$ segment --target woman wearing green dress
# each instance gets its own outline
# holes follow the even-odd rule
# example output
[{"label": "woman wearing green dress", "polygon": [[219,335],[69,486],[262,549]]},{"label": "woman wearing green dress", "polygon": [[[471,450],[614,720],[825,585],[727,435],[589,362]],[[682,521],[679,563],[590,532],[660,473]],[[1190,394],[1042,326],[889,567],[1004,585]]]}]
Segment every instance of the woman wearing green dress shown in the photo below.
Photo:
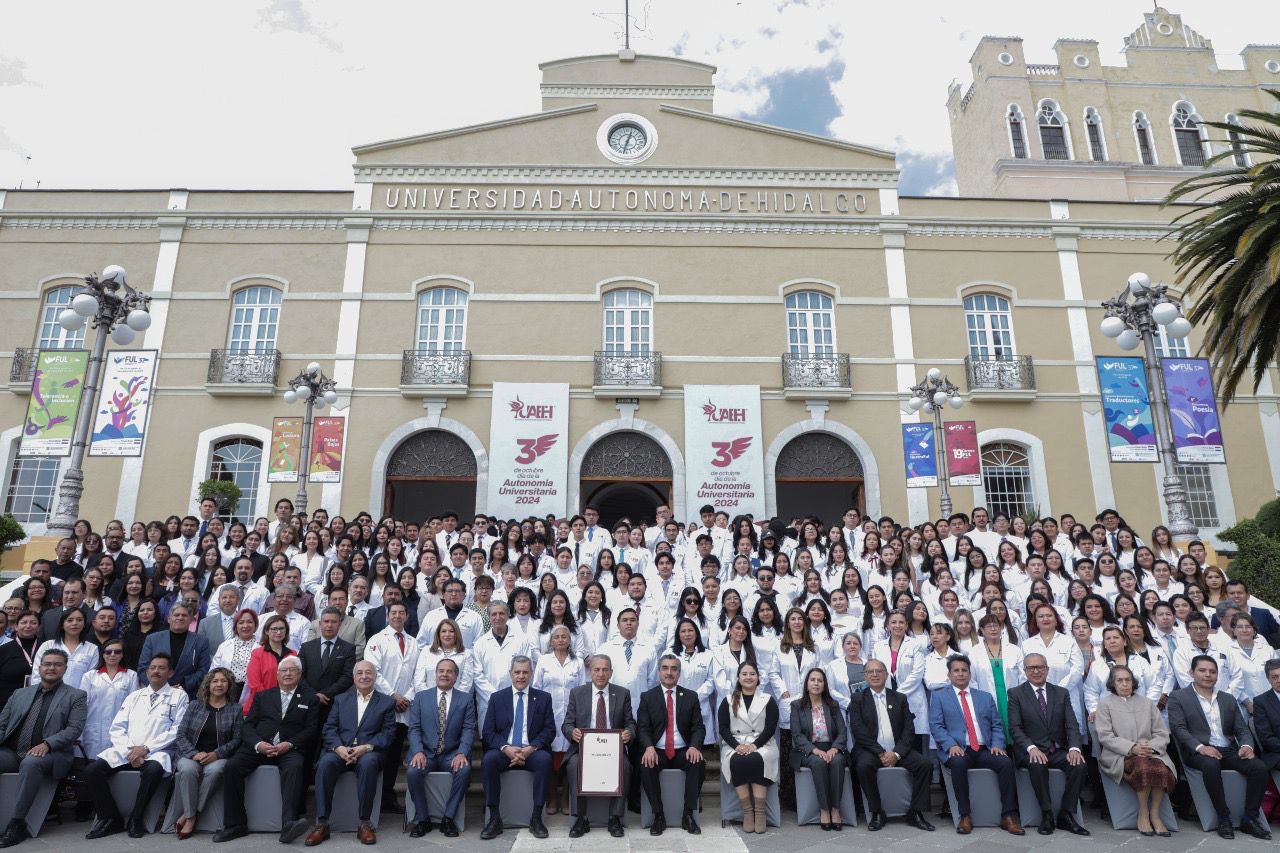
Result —
[{"label": "woman wearing green dress", "polygon": [[982,639],[970,652],[973,688],[990,693],[995,699],[1008,738],[1007,692],[1025,680],[1022,668],[1022,651],[1018,645],[1010,642],[1004,627],[997,616],[988,614],[979,621],[979,629]]}]

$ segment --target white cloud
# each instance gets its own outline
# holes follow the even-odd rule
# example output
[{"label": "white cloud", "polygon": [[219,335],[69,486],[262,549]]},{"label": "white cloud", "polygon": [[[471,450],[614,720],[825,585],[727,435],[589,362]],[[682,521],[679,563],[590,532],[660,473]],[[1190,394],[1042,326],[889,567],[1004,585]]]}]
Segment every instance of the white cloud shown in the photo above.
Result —
[{"label": "white cloud", "polygon": [[302,0],[273,0],[268,6],[260,11],[260,21],[270,33],[291,32],[315,37],[320,43],[335,52],[341,52],[343,46],[329,37],[328,32],[333,27],[318,25],[303,5]]}]

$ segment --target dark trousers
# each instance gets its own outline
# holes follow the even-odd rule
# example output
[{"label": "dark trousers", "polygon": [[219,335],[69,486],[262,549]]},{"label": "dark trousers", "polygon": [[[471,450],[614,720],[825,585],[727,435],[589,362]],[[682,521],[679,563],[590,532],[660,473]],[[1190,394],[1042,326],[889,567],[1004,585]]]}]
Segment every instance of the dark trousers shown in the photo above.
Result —
[{"label": "dark trousers", "polygon": [[[622,818],[633,793],[632,787],[633,769],[630,760],[624,760],[623,774],[624,786],[624,795],[620,797],[609,798],[609,817],[614,818]],[[565,761],[566,775],[571,789],[576,789],[577,779],[577,767],[580,760],[580,754],[576,752]],[[589,798],[577,797],[575,810],[578,817],[586,817]],[[638,791],[636,797],[638,801]]]},{"label": "dark trousers", "polygon": [[458,811],[463,801],[470,782],[471,766],[469,760],[457,773],[451,769],[452,755],[426,757],[426,767],[422,770],[410,766],[407,772],[407,789],[414,805],[415,821],[424,822],[430,817],[427,792],[428,774],[434,772],[449,772],[451,776],[451,786],[443,817],[456,821]]},{"label": "dark trousers", "polygon": [[482,761],[482,780],[486,805],[493,810],[498,809],[501,797],[501,784],[502,774],[512,769],[527,770],[533,774],[533,796],[535,812],[540,814],[542,808],[545,804],[552,765],[551,754],[546,750],[539,749],[533,752],[522,766],[514,768],[510,767],[510,760],[501,750],[490,749],[485,751]]},{"label": "dark trousers", "polygon": [[331,751],[324,753],[318,761],[315,778],[317,821],[326,821],[331,814],[334,792],[340,773],[352,771],[356,772],[359,815],[361,823],[370,820],[382,766],[382,755],[376,751],[361,755],[354,764],[349,764]]},{"label": "dark trousers", "polygon": [[1246,818],[1256,819],[1265,793],[1269,775],[1266,765],[1256,758],[1248,759],[1240,758],[1236,749],[1232,747],[1219,748],[1222,758],[1218,760],[1195,753],[1188,753],[1182,757],[1185,765],[1202,773],[1204,786],[1213,804],[1219,821],[1229,819],[1230,811],[1225,796],[1221,774],[1223,770],[1233,770],[1241,774],[1246,779],[1246,790],[1243,814]]},{"label": "dark trousers", "polygon": [[382,795],[384,803],[392,802],[395,795],[394,788],[399,769],[402,763],[408,728],[406,724],[397,723],[395,727],[395,736],[391,745],[384,756],[385,760],[382,770]]},{"label": "dark trousers", "polygon": [[118,772],[126,770],[138,770],[140,774],[140,782],[135,801],[128,817],[132,821],[139,821],[143,819],[147,807],[165,774],[163,767],[157,762],[153,760],[144,761],[141,767],[135,768],[126,763],[113,768],[104,759],[96,759],[86,768],[86,781],[91,792],[96,812],[100,819],[117,820],[122,817],[110,789],[109,780]]},{"label": "dark trousers", "polygon": [[[840,808],[846,776],[846,761],[843,753],[837,753],[829,763],[813,753],[798,758],[800,767],[809,769],[811,779],[820,810],[827,811]],[[814,744],[818,748],[824,750],[831,748],[830,742]]]},{"label": "dark trousers", "polygon": [[[18,795],[11,813],[14,819],[25,819],[41,786],[46,779],[56,781],[66,776],[72,765],[72,757],[64,753],[50,753],[44,756],[35,756],[28,754],[20,758],[12,748],[0,746],[0,773],[18,773]],[[38,814],[36,824],[45,816]]]},{"label": "dark trousers", "polygon": [[229,759],[224,774],[223,788],[224,804],[224,828],[242,827],[247,823],[244,804],[244,785],[249,775],[260,766],[273,765],[278,768],[280,777],[282,810],[282,823],[286,825],[298,819],[299,811],[298,804],[301,800],[304,781],[305,757],[301,751],[292,749],[283,755],[273,758],[242,749]]},{"label": "dark trousers", "polygon": [[688,813],[696,812],[698,805],[698,800],[705,776],[706,762],[690,763],[686,757],[687,749],[677,749],[673,758],[668,759],[663,749],[657,749],[658,764],[652,768],[641,765],[639,773],[642,788],[655,815],[664,815],[664,811],[660,785],[661,771],[671,769],[684,770],[684,789],[683,812]]},{"label": "dark trousers", "polygon": [[[896,765],[905,769],[912,778],[912,792],[911,811],[926,812],[930,807],[930,786],[932,779],[932,763],[919,753],[912,751],[900,758]],[[869,810],[873,813],[884,811],[878,787],[878,770],[883,766],[878,757],[865,750],[858,750],[855,762],[855,772],[867,802]]]},{"label": "dark trousers", "polygon": [[1086,764],[1072,765],[1068,760],[1069,750],[1058,749],[1047,754],[1048,764],[1037,764],[1026,761],[1020,765],[1028,770],[1030,781],[1042,812],[1053,812],[1050,785],[1050,770],[1061,770],[1065,775],[1066,781],[1058,813],[1074,815],[1087,774]]},{"label": "dark trousers", "polygon": [[968,777],[968,770],[973,769],[987,769],[996,772],[1000,791],[1002,815],[1017,815],[1018,809],[1016,795],[1016,777],[1014,765],[1008,757],[994,754],[985,746],[977,750],[966,748],[962,755],[945,757],[945,764],[949,768],[957,805],[958,817],[971,816]]}]

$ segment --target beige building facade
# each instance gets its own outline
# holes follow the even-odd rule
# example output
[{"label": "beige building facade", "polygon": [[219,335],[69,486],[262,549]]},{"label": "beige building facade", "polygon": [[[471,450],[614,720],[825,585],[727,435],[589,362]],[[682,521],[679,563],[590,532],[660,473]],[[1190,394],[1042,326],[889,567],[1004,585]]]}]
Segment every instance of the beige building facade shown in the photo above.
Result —
[{"label": "beige building facade", "polygon": [[[649,513],[661,501],[687,519],[684,387],[696,384],[760,385],[766,510],[783,515],[815,511],[833,519],[848,504],[916,523],[937,515],[937,490],[906,489],[899,424],[919,418],[906,407],[908,388],[937,365],[961,387],[967,405],[947,417],[976,420],[984,467],[983,485],[952,489],[955,504],[1088,516],[1115,505],[1142,531],[1162,519],[1157,465],[1111,465],[1093,356],[1117,352],[1097,331],[1101,307],[1136,269],[1168,281],[1167,213],[1152,203],[1099,201],[1071,178],[1049,199],[900,198],[893,152],[719,116],[712,111],[714,68],[687,60],[623,53],[550,62],[542,66],[544,110],[537,114],[356,148],[354,192],[0,191],[0,293],[7,392],[0,391],[0,459],[6,508],[40,534],[62,461],[17,458],[35,350],[87,345],[55,323],[81,276],[115,262],[152,298],[152,327],[133,345],[160,350],[154,407],[142,458],[88,460],[82,514],[96,521],[146,519],[193,507],[197,483],[211,476],[237,480],[245,491],[237,516],[265,515],[297,485],[266,482],[272,418],[301,413],[281,400],[286,381],[314,359],[336,380],[348,434],[342,481],[309,487],[311,509],[421,517],[447,509],[483,511],[489,480],[503,469],[488,454],[494,382],[569,383],[568,510],[595,502],[606,518]],[[1280,491],[1280,417],[1270,376],[1259,395],[1243,395],[1224,415],[1228,464],[1186,467],[1198,522],[1209,536]],[[1189,343],[1161,342],[1167,355],[1195,351],[1195,334]]]}]

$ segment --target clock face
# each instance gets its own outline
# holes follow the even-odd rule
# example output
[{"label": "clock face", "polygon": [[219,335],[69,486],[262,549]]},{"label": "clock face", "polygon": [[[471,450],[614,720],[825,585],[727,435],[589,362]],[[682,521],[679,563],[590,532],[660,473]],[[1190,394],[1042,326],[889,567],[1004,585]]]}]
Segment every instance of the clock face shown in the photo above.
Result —
[{"label": "clock face", "polygon": [[644,130],[636,124],[628,123],[623,123],[612,129],[608,136],[608,144],[617,153],[630,156],[638,154],[646,147],[647,139]]}]

